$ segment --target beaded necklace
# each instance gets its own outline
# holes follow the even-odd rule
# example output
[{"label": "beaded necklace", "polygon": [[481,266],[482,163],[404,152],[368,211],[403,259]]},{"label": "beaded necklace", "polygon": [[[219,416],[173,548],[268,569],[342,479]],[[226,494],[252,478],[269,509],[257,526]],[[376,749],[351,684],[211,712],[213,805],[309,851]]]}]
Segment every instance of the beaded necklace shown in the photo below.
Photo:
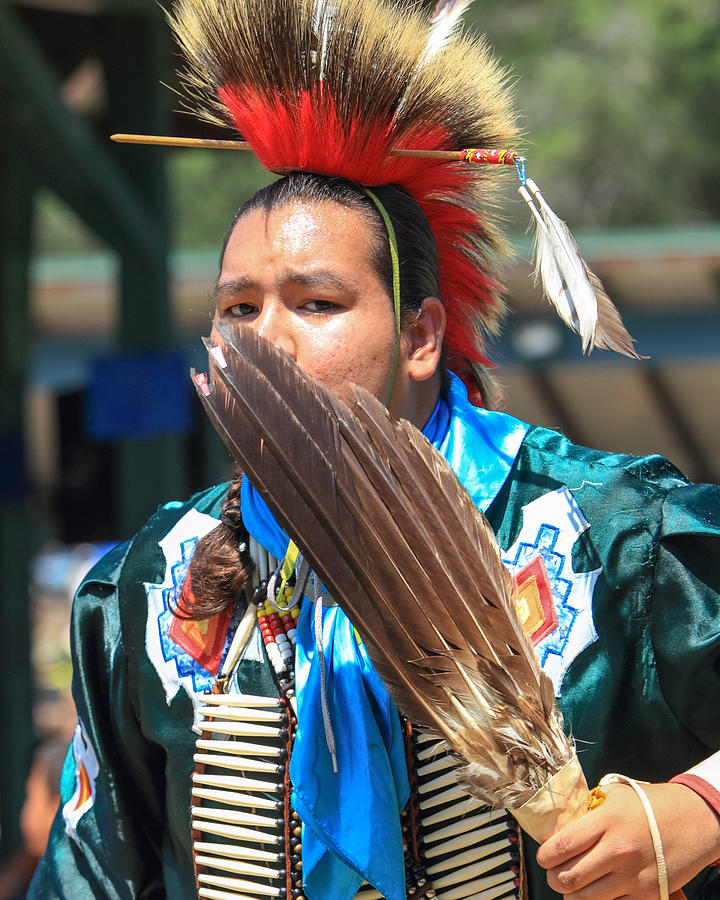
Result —
[{"label": "beaded necklace", "polygon": [[[299,614],[299,604],[289,607],[285,606],[282,613],[276,612],[267,599],[267,593],[264,601],[258,606],[257,615],[258,623],[267,654],[274,671],[277,676],[284,694],[287,690],[285,686],[287,682],[294,679],[294,651],[296,640],[296,621]],[[285,591],[292,594],[292,587],[288,586]],[[276,598],[276,603],[281,604]]]}]

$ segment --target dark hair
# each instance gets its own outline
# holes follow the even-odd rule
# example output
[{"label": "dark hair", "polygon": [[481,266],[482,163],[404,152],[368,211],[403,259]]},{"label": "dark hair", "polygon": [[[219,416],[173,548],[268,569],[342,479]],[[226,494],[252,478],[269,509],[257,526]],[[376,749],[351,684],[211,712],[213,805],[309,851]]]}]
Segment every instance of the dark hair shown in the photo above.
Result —
[{"label": "dark hair", "polygon": [[[239,501],[242,472],[237,471],[222,507],[221,523],[197,544],[188,575],[192,586],[192,604],[179,606],[175,613],[185,618],[201,619],[222,612],[237,602],[251,571],[251,564],[246,551],[239,549],[247,543],[239,512]],[[361,186],[345,179],[304,172],[294,172],[261,189],[238,209],[224,241],[220,258],[221,267],[228,241],[238,221],[254,210],[263,209],[268,212],[290,203],[314,204],[330,201],[359,212],[365,217],[372,234],[371,263],[385,284],[390,303],[393,296],[393,273],[388,235],[383,219],[374,202]],[[398,186],[383,185],[371,189],[385,209],[393,225],[397,244],[400,274],[400,296],[401,324],[409,324],[418,312],[425,297],[439,296],[439,269],[436,243],[428,221],[417,203],[408,192]]]},{"label": "dark hair", "polygon": [[[293,172],[258,191],[238,209],[223,243],[220,259],[221,266],[229,239],[238,221],[254,210],[263,209],[268,212],[285,205],[298,202],[311,203],[334,202],[346,208],[356,210],[364,216],[370,228],[373,241],[371,252],[371,263],[385,285],[389,298],[393,296],[393,278],[391,257],[387,230],[375,203],[360,185],[346,179],[307,172]],[[407,321],[419,310],[424,298],[432,296],[439,297],[439,269],[437,245],[428,221],[418,204],[407,191],[398,186],[384,185],[370,188],[385,209],[392,223],[397,243],[400,273],[400,308],[403,321]]]}]

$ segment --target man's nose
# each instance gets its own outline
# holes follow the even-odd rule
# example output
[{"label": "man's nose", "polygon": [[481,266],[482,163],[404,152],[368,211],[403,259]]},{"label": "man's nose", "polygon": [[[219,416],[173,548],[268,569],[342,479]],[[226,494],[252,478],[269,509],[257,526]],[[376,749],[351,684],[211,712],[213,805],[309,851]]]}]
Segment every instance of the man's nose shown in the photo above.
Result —
[{"label": "man's nose", "polygon": [[256,320],[256,329],[258,334],[289,355],[295,360],[297,351],[291,313],[282,304],[265,303],[260,314]]}]

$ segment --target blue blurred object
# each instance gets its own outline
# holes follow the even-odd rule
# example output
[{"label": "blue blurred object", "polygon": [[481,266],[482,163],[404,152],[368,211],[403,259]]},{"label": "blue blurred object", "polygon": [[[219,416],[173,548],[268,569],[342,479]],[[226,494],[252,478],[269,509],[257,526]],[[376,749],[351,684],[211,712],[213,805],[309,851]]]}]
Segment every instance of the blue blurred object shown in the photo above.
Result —
[{"label": "blue blurred object", "polygon": [[187,363],[183,351],[153,351],[152,353],[112,355],[94,360],[91,371],[91,381],[88,396],[88,433],[94,440],[109,440],[138,437],[152,437],[167,433],[186,434],[191,426],[191,394]]},{"label": "blue blurred object", "polygon": [[0,436],[0,501],[16,501],[21,500],[27,495],[28,485],[24,455],[24,443],[22,437],[10,435],[11,436]]}]

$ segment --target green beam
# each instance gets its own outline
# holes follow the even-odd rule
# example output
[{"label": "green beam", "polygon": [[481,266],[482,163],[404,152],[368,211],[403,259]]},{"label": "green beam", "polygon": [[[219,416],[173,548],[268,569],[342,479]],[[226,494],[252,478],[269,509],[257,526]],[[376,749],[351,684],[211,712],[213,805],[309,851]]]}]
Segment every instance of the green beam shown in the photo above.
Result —
[{"label": "green beam", "polygon": [[0,477],[0,572],[0,798],[0,826],[3,857],[10,855],[20,844],[18,817],[24,798],[24,788],[33,741],[32,716],[33,684],[30,666],[29,563],[33,547],[26,485],[24,481],[23,413],[26,378],[26,361],[29,357],[28,271],[30,254],[33,184],[29,171],[20,156],[0,152],[0,302],[0,456],[4,457]]},{"label": "green beam", "polygon": [[[118,146],[111,149],[127,178],[144,197],[155,218],[157,239],[152,260],[145,261],[121,253],[121,287],[120,346],[128,352],[166,349],[174,346],[175,340],[169,299],[168,250],[168,209],[164,151],[157,152],[158,148]],[[165,134],[169,126],[168,90],[162,84],[168,81],[171,63],[169,33],[163,20],[130,15],[110,15],[103,17],[98,49],[104,63],[111,130]],[[118,447],[117,504],[120,531],[123,536],[136,530],[156,507],[167,500],[180,498],[186,493],[184,443],[178,435],[166,435],[152,439],[123,441]]]},{"label": "green beam", "polygon": [[[168,264],[168,210],[165,149],[154,147],[111,145],[111,152],[124,177],[143,198],[155,224],[153,252],[149,259],[138,259],[135,255],[121,253],[121,297],[120,346],[131,351],[173,345],[169,299]],[[102,18],[97,48],[103,62],[109,103],[108,116],[111,130],[145,133],[166,133],[169,127],[168,91],[162,83],[168,80],[170,69],[170,49],[169,32],[163,19],[150,19],[134,15],[107,15]]]},{"label": "green beam", "polygon": [[140,192],[125,175],[107,150],[98,145],[81,119],[74,115],[61,101],[56,76],[13,9],[5,4],[0,4],[0,109],[3,119],[0,141],[10,148],[20,148],[39,182],[50,187],[112,248],[122,254],[150,262],[157,252],[158,241],[152,218]]}]

